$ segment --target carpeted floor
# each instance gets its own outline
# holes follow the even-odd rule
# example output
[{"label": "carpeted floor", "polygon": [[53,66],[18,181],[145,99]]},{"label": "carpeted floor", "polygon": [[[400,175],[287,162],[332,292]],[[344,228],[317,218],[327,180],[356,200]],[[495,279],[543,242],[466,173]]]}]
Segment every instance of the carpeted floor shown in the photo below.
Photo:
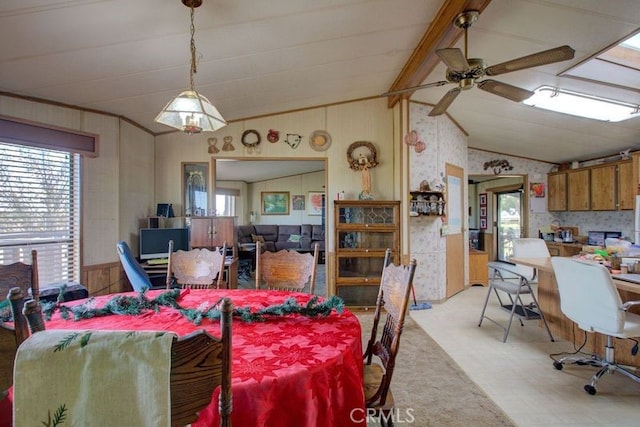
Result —
[{"label": "carpeted floor", "polygon": [[[427,335],[408,315],[405,322],[392,383],[392,390],[398,411],[395,425],[409,425],[417,427],[462,426],[480,426],[484,427],[503,426],[514,426],[512,421],[459,367],[432,338]],[[363,349],[369,336],[373,319],[373,312],[355,312],[361,323],[363,332]],[[414,418],[413,423],[409,423],[411,414]]]}]

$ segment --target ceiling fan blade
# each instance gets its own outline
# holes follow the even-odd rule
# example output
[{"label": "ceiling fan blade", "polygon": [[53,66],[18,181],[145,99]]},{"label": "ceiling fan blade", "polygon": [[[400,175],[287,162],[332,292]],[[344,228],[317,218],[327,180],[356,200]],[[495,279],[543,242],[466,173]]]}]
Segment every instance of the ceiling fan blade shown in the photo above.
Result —
[{"label": "ceiling fan blade", "polygon": [[436,52],[437,54],[447,67],[448,69],[459,72],[467,72],[470,68],[468,62],[466,58],[461,50],[457,48],[446,48],[444,49],[438,49]]},{"label": "ceiling fan blade", "polygon": [[486,68],[485,75],[490,76],[494,76],[523,69],[530,68],[553,63],[571,59],[574,57],[575,51],[569,45],[566,45],[540,52],[494,65]]},{"label": "ceiling fan blade", "polygon": [[487,79],[477,84],[478,87],[483,90],[491,93],[511,100],[516,102],[520,102],[534,95],[534,92],[521,88],[501,82],[495,80]]},{"label": "ceiling fan blade", "polygon": [[450,90],[444,95],[430,112],[427,116],[435,116],[442,115],[447,109],[459,94],[460,94],[461,90],[459,87],[457,87]]},{"label": "ceiling fan blade", "polygon": [[442,86],[449,83],[448,81],[440,81],[436,82],[433,82],[425,84],[392,91],[384,93],[379,96],[390,96],[403,93],[410,92],[417,90],[426,88]]}]

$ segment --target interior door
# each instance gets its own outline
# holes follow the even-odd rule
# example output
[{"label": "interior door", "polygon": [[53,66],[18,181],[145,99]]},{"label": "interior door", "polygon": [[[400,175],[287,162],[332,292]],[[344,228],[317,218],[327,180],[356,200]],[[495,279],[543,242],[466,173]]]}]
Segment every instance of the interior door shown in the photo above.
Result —
[{"label": "interior door", "polygon": [[446,238],[446,297],[448,298],[464,289],[464,275],[467,268],[464,256],[465,251],[464,234],[466,227],[464,220],[464,203],[463,196],[464,170],[457,166],[446,163],[447,201],[447,220],[448,232]]}]

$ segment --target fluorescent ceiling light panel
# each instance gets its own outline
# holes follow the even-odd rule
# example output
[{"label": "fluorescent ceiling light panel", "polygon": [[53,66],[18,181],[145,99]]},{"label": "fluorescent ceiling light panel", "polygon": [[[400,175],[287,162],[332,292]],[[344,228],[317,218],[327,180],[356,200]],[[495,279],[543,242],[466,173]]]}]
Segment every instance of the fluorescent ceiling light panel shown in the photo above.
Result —
[{"label": "fluorescent ceiling light panel", "polygon": [[557,112],[603,121],[617,122],[640,116],[640,105],[631,104],[605,98],[570,91],[548,86],[542,86],[535,90],[535,95],[522,102],[527,105]]}]

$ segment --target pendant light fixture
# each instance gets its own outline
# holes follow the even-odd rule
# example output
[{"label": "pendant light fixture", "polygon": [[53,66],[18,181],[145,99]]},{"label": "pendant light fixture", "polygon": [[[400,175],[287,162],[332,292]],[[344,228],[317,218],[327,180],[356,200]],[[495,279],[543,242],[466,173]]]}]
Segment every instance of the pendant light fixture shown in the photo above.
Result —
[{"label": "pendant light fixture", "polygon": [[181,0],[184,5],[190,8],[191,35],[190,44],[190,51],[191,57],[189,89],[181,93],[169,102],[157,116],[155,121],[175,128],[190,135],[208,131],[211,132],[228,125],[217,109],[212,105],[208,99],[194,90],[194,76],[197,72],[196,63],[196,51],[194,37],[195,32],[194,17],[194,9],[198,7],[202,4],[202,0]]}]

